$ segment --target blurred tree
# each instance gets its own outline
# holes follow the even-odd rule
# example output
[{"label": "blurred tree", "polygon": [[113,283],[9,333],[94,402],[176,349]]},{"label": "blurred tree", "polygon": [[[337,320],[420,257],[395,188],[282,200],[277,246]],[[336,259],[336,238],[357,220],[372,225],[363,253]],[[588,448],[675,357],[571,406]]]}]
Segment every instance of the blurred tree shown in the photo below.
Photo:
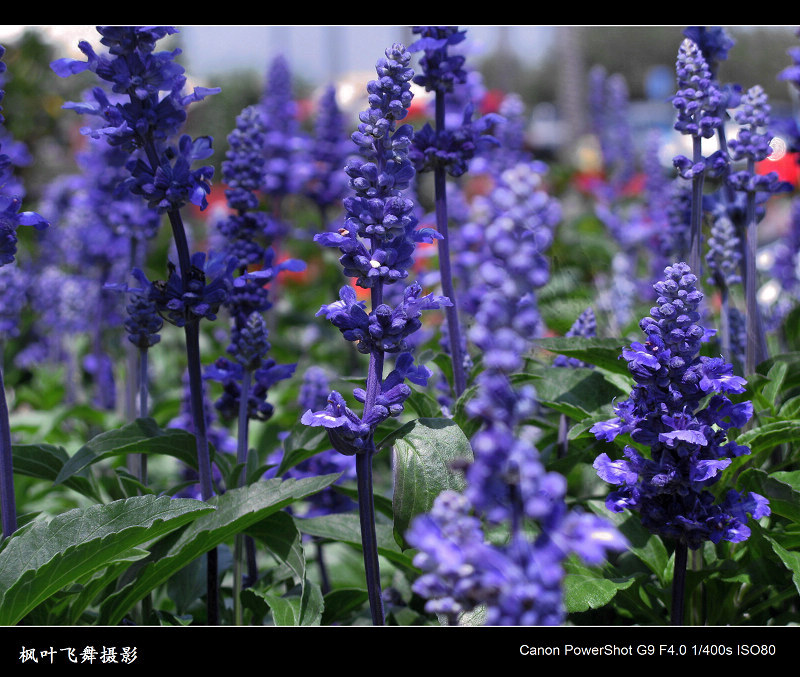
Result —
[{"label": "blurred tree", "polygon": [[[644,99],[648,73],[656,66],[674,67],[684,26],[574,26],[573,31],[582,53],[580,57],[587,71],[594,65],[602,65],[610,73],[620,73],[627,79],[631,100]],[[776,80],[777,73],[791,63],[786,50],[799,44],[792,26],[766,26],[762,27],[725,27],[736,43],[727,60],[720,65],[721,81],[741,84],[745,89],[755,84],[761,84],[773,102],[788,101],[787,84]],[[525,67],[516,59],[510,68],[510,55],[506,50],[490,54],[479,64],[488,87],[500,86],[519,93],[528,104],[557,100],[563,53],[557,41],[536,67]]]},{"label": "blurred tree", "polygon": [[42,187],[58,174],[77,170],[70,150],[76,141],[75,121],[64,116],[61,106],[67,100],[80,99],[81,81],[70,82],[57,76],[50,68],[50,62],[61,56],[39,31],[27,28],[17,40],[3,45],[6,49],[4,60],[7,66],[2,85],[5,92],[2,105],[6,128],[15,140],[24,143],[35,161],[18,170],[24,182],[30,200],[36,200]]}]

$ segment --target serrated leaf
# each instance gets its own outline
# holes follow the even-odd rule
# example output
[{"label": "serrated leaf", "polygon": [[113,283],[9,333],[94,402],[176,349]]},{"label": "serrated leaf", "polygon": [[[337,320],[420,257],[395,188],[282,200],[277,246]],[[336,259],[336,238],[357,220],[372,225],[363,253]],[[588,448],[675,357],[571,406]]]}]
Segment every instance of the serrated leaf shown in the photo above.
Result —
[{"label": "serrated leaf", "polygon": [[217,508],[214,512],[199,518],[175,538],[158,543],[152,548],[150,557],[138,563],[121,589],[108,597],[99,610],[101,624],[115,625],[120,622],[129,608],[156,587],[197,557],[207,552],[271,514],[328,486],[336,479],[337,474],[310,478],[281,480],[276,478],[228,491],[223,495],[213,497],[206,502]]},{"label": "serrated leaf", "polygon": [[135,548],[115,558],[115,560],[98,572],[94,574],[93,578],[86,583],[83,588],[69,606],[68,615],[58,625],[77,625],[81,615],[94,601],[101,592],[124,572],[131,563],[147,557],[150,552],[141,548]]},{"label": "serrated leaf", "polygon": [[173,499],[149,495],[71,510],[46,522],[33,523],[8,539],[0,555],[0,625],[14,625],[36,606],[63,587],[95,572],[133,548],[170,532],[214,510],[212,506],[192,499]]},{"label": "serrated leaf", "polygon": [[472,461],[473,455],[469,441],[459,426],[453,420],[440,418],[432,419],[423,418],[408,423],[393,435],[394,456],[393,469],[394,484],[393,499],[394,524],[398,533],[403,534],[414,516],[429,511],[435,499],[442,491],[450,489],[459,492],[464,489],[465,481],[463,473],[456,470],[454,465]]}]

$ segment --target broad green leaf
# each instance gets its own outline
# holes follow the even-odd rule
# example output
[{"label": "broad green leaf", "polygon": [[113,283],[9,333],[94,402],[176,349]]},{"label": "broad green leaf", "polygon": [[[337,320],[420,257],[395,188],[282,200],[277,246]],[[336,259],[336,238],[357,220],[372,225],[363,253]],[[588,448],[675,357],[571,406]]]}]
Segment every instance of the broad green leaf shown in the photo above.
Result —
[{"label": "broad green leaf", "polygon": [[771,449],[783,443],[790,443],[800,440],[800,420],[789,420],[787,421],[778,421],[764,424],[742,433],[735,440],[737,444],[750,447],[753,455],[765,449]]},{"label": "broad green leaf", "polygon": [[671,578],[670,563],[670,556],[661,538],[648,531],[641,523],[639,516],[626,511],[615,513],[607,509],[600,501],[588,501],[588,506],[594,513],[613,523],[628,541],[629,545],[629,550],[657,576],[662,585],[668,583]]},{"label": "broad green leaf", "polygon": [[764,386],[762,392],[765,399],[769,404],[773,413],[777,410],[782,386],[786,377],[789,366],[786,362],[776,362],[769,370],[767,374],[768,381]]},{"label": "broad green leaf", "polygon": [[137,546],[162,536],[214,510],[210,505],[191,499],[173,499],[148,495],[69,511],[54,518],[49,523],[35,522],[9,538],[0,554],[0,625],[13,625],[20,621],[30,610],[66,585],[78,581],[107,565]]},{"label": "broad green leaf", "polygon": [[627,362],[621,358],[622,350],[627,344],[624,339],[604,338],[569,337],[551,337],[535,339],[534,343],[538,347],[552,352],[579,359],[584,362],[598,366],[615,373],[628,375]]},{"label": "broad green leaf", "polygon": [[765,360],[757,366],[757,374],[772,379],[770,372],[775,376],[779,372],[773,371],[777,365],[784,363],[787,367],[785,373],[783,373],[781,386],[782,392],[787,392],[791,389],[800,386],[800,352],[788,352],[773,356]]},{"label": "broad green leaf", "polygon": [[141,548],[133,548],[128,552],[121,555],[108,565],[98,572],[88,581],[84,584],[82,589],[69,606],[68,615],[58,625],[77,625],[81,615],[95,600],[100,593],[123,573],[132,563],[148,556],[149,552]]},{"label": "broad green leaf", "polygon": [[797,395],[786,400],[781,407],[777,415],[784,419],[795,419],[800,418],[800,395]]},{"label": "broad green leaf", "polygon": [[[54,482],[64,465],[69,459],[69,455],[63,447],[47,444],[32,444],[28,445],[12,445],[14,471],[22,475]],[[87,477],[76,474],[66,479],[63,485],[99,503],[102,501],[95,488]]]},{"label": "broad green leaf", "polygon": [[[310,518],[295,518],[295,522],[300,531],[309,535],[344,543],[361,550],[362,548],[360,523],[358,514],[352,513],[340,513]],[[377,548],[380,555],[400,566],[414,572],[419,572],[408,556],[402,553],[394,538],[392,526],[378,521],[376,525]]]},{"label": "broad green leaf", "polygon": [[96,436],[77,451],[64,465],[55,480],[57,485],[92,464],[109,457],[138,453],[165,455],[173,456],[193,468],[197,468],[196,438],[192,434],[180,429],[161,429],[152,418],[140,418],[117,429],[104,432]]},{"label": "broad green leaf", "polygon": [[775,479],[790,485],[795,492],[800,492],[800,469],[795,471],[779,471],[770,473],[770,476]]},{"label": "broad green leaf", "polygon": [[283,442],[284,453],[276,474],[281,477],[286,471],[310,457],[331,447],[326,429],[319,427],[311,427],[298,422]]},{"label": "broad green leaf", "polygon": [[574,561],[568,561],[565,565],[566,574],[563,583],[564,601],[567,612],[581,612],[602,607],[609,603],[618,592],[629,587],[635,582],[635,577],[621,580],[614,580],[604,577],[602,571],[588,568]]},{"label": "broad green leaf", "polygon": [[108,597],[100,608],[100,623],[112,625],[119,623],[130,608],[148,593],[193,560],[293,502],[306,497],[328,486],[338,476],[327,475],[313,478],[281,480],[276,478],[228,491],[222,495],[213,497],[206,502],[217,508],[214,512],[199,518],[175,538],[164,539],[151,548],[151,556],[135,565],[120,589]]},{"label": "broad green leaf", "polygon": [[771,512],[787,518],[800,524],[800,493],[790,484],[766,473],[762,469],[748,468],[740,474],[737,485],[742,489],[752,491],[765,497],[769,500]]},{"label": "broad green leaf", "polygon": [[247,533],[264,543],[277,562],[286,566],[293,574],[297,582],[304,582],[306,573],[306,561],[301,536],[292,517],[283,510],[270,515],[248,529]]},{"label": "broad green leaf", "polygon": [[394,456],[393,469],[394,483],[393,500],[394,522],[397,533],[404,534],[413,516],[429,511],[436,497],[445,490],[463,491],[465,484],[463,473],[455,469],[455,465],[472,461],[473,455],[469,441],[459,426],[452,419],[436,418],[423,418],[407,423],[393,436]]},{"label": "broad green leaf", "polygon": [[321,624],[327,626],[331,625],[334,623],[346,620],[352,613],[361,609],[368,600],[368,594],[366,590],[355,588],[337,588],[324,596],[324,607]]},{"label": "broad green leaf", "polygon": [[773,549],[785,566],[791,571],[793,583],[800,595],[800,552],[790,551],[783,547],[773,539],[768,538],[771,544]]},{"label": "broad green leaf", "polygon": [[541,378],[535,382],[537,400],[544,405],[565,414],[574,420],[581,420],[605,410],[609,417],[613,416],[612,403],[615,398],[627,397],[629,389],[622,389],[610,381],[598,370],[586,368],[567,368],[549,367],[541,372]]},{"label": "broad green leaf", "polygon": [[299,586],[286,595],[280,596],[267,592],[262,593],[255,591],[256,595],[261,595],[272,610],[273,620],[276,626],[313,626],[320,625],[324,606],[324,601],[319,585],[305,581],[303,586]]},{"label": "broad green leaf", "polygon": [[453,406],[453,419],[461,428],[467,438],[471,438],[473,434],[477,432],[481,425],[481,419],[470,415],[467,409],[467,405],[478,393],[478,388],[475,384],[467,387],[463,393],[458,397]]},{"label": "broad green leaf", "polygon": [[416,413],[419,418],[429,417],[433,418],[441,416],[441,407],[434,397],[427,393],[413,389],[406,402]]}]

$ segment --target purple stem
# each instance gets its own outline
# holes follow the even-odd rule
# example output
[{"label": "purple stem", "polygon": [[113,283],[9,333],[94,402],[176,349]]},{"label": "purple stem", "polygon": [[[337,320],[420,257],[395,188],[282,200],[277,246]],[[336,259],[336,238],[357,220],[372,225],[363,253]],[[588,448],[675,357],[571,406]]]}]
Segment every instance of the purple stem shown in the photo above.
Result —
[{"label": "purple stem", "polygon": [[[745,360],[745,374],[754,374],[757,364],[766,358],[766,347],[757,299],[757,278],[756,263],[757,241],[757,223],[755,213],[755,194],[751,191],[747,197],[745,223],[746,244],[745,251],[745,261],[746,273],[744,277],[746,308],[747,313],[746,328],[747,342]],[[755,175],[754,160],[749,159],[747,169],[751,175]]]},{"label": "purple stem", "polygon": [[375,452],[374,445],[370,443],[370,448],[361,453],[356,454],[356,465],[362,545],[368,596],[373,625],[380,626],[385,624],[376,536],[373,490],[372,459]]},{"label": "purple stem", "polygon": [[[148,348],[140,348],[139,353],[139,417],[144,418],[148,416]],[[147,482],[147,454],[140,454],[138,466],[139,479],[145,486]]]},{"label": "purple stem", "polygon": [[17,530],[17,520],[14,485],[12,448],[10,430],[9,413],[6,401],[2,370],[0,367],[0,508],[2,512],[2,529],[4,539],[9,537]]},{"label": "purple stem", "polygon": [[[190,386],[190,399],[194,433],[196,438],[199,480],[203,500],[208,500],[214,495],[203,397],[202,366],[200,354],[199,337],[200,332],[199,319],[187,319],[184,326],[186,341],[187,363]],[[191,263],[187,237],[179,209],[171,209],[167,213],[171,226],[179,262],[179,266],[184,288],[188,288]],[[207,556],[208,570],[207,584],[208,588],[208,624],[215,626],[218,622],[218,609],[217,554],[216,549],[212,549]],[[154,173],[159,167],[158,156],[153,141],[148,139],[143,147]]]},{"label": "purple stem", "polygon": [[[703,172],[699,172],[692,178],[692,199],[691,224],[691,233],[689,259],[689,265],[693,273],[700,279],[701,277],[700,243],[701,237],[700,227],[702,218],[702,206],[703,184],[704,176]],[[693,160],[694,166],[702,162],[701,137],[693,137]]]},{"label": "purple stem", "polygon": [[[243,373],[240,394],[237,439],[237,464],[244,466],[241,471],[238,486],[244,486],[249,445],[248,434],[248,409],[251,374],[250,369],[244,369]],[[245,564],[245,541],[244,534],[237,534],[235,539],[234,554],[234,617],[237,625],[241,625],[243,621],[243,610],[240,597],[243,586],[243,571]]]},{"label": "purple stem", "polygon": [[686,543],[678,541],[675,551],[672,596],[671,625],[683,626],[684,618],[685,584],[688,555],[688,548]]},{"label": "purple stem", "polygon": [[[449,298],[452,304],[445,308],[453,371],[454,391],[457,399],[466,389],[466,379],[461,340],[461,335],[456,298],[452,277],[449,243],[446,192],[446,172],[444,167],[436,165],[434,171],[435,207],[438,231],[443,237],[438,240],[439,264],[443,295]],[[435,119],[437,135],[445,129],[445,101],[444,92],[437,90],[435,102]]]},{"label": "purple stem", "polygon": [[[381,588],[375,519],[372,461],[375,452],[374,439],[370,437],[368,448],[361,453],[356,454],[356,467],[359,513],[362,545],[368,596],[373,625],[381,625],[385,623]],[[366,418],[374,405],[381,386],[385,354],[382,350],[371,351],[366,386],[366,391],[363,418]],[[371,291],[372,309],[378,307],[382,302],[382,284],[378,283]]]}]

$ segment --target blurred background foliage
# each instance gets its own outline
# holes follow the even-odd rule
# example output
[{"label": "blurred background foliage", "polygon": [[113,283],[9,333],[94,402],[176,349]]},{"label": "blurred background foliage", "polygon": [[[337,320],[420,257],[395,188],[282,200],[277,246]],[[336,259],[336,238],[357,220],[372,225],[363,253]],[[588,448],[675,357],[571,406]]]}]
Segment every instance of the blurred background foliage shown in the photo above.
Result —
[{"label": "blurred background foliage", "polygon": [[[571,128],[567,134],[575,139],[587,130],[587,80],[590,69],[597,65],[625,77],[632,102],[645,101],[655,96],[665,103],[674,86],[674,63],[685,26],[563,26],[554,28],[554,40],[541,59],[532,64],[508,47],[510,41],[503,38],[506,27],[497,25],[497,42],[483,53],[470,57],[470,67],[480,73],[487,91],[517,92],[534,115],[544,109]],[[2,103],[8,131],[18,140],[26,144],[37,162],[23,169],[21,175],[32,201],[52,178],[75,169],[70,146],[80,143],[79,117],[63,114],[62,102],[81,98],[82,91],[93,84],[90,75],[61,79],[50,70],[49,63],[62,55],[59,46],[48,41],[46,35],[32,26],[6,45],[5,97]],[[797,44],[794,26],[733,27],[725,27],[737,45],[720,67],[720,81],[740,84],[744,89],[759,83],[765,90],[775,111],[786,111],[792,104],[792,90],[776,77],[778,72],[791,63],[786,51]],[[186,132],[213,136],[216,150],[210,161],[218,171],[228,145],[226,140],[242,107],[256,102],[264,94],[268,64],[254,63],[252,67],[210,73],[202,84],[222,87],[221,94],[192,107]],[[301,117],[310,128],[311,99],[323,85],[296,77],[293,86]],[[171,38],[171,46],[181,47],[181,33]],[[186,64],[187,74],[191,76],[191,64]],[[491,106],[491,95],[483,105]]]}]

